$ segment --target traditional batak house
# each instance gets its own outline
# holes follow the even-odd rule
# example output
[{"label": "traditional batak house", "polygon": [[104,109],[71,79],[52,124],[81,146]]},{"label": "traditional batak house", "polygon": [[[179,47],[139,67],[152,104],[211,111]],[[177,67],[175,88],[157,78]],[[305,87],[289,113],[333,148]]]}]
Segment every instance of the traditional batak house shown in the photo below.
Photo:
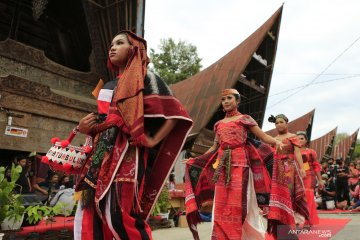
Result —
[{"label": "traditional batak house", "polygon": [[316,151],[319,162],[324,162],[326,161],[333,156],[334,142],[336,135],[337,131],[337,127],[332,130],[324,135],[310,142],[310,148],[314,149]]},{"label": "traditional batak house", "polygon": [[[130,29],[138,34],[143,36],[144,26],[145,0],[134,1],[130,0],[117,1],[113,0],[63,0],[59,1],[39,0],[0,0],[0,151],[0,161],[7,161],[18,153],[36,151],[44,154],[50,147],[50,139],[55,136],[65,139],[81,118],[92,111],[96,111],[96,101],[90,94],[101,77],[106,81],[114,76],[106,69],[107,50],[112,38],[119,30]],[[73,140],[77,145],[84,141],[84,137],[78,137]]]},{"label": "traditional batak house", "polygon": [[[240,112],[251,115],[258,123],[260,127],[262,126],[271,80],[277,47],[282,13],[282,6],[259,28],[239,45],[219,60],[207,68],[195,75],[185,80],[170,86],[177,97],[185,106],[191,117],[194,121],[194,126],[191,133],[185,148],[193,154],[198,155],[204,153],[213,144],[214,136],[213,127],[216,122],[224,117],[220,101],[221,97],[221,90],[225,88],[235,88],[240,92],[242,100],[239,108]],[[184,174],[184,166],[179,160],[175,167],[176,182],[182,182]]]},{"label": "traditional batak house", "polygon": [[342,140],[339,143],[334,146],[333,158],[335,159],[340,158],[348,163],[352,160],[352,156],[355,148],[356,143],[359,130],[358,128],[353,134]]},{"label": "traditional batak house", "polygon": [[263,122],[264,114],[271,81],[277,46],[280,26],[282,11],[282,6],[258,29],[244,41],[219,60],[207,68],[195,75],[185,80],[171,86],[175,94],[185,106],[194,122],[194,126],[191,133],[191,151],[198,154],[205,152],[212,144],[214,137],[213,126],[216,122],[224,117],[220,101],[221,97],[221,90],[225,88],[235,88],[240,92],[242,99],[240,107],[241,112],[252,116],[261,126]]}]

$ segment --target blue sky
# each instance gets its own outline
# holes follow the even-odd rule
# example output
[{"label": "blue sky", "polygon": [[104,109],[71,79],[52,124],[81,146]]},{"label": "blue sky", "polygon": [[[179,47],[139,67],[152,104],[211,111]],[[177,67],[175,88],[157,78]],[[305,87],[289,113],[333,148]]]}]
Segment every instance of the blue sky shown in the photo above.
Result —
[{"label": "blue sky", "polygon": [[[315,114],[312,139],[319,137],[338,126],[338,132],[352,134],[360,125],[360,17],[359,13],[360,2],[353,0],[342,1],[332,0],[304,0],[300,1],[256,0],[248,1],[240,0],[226,0],[222,1],[208,0],[184,0],[180,1],[170,0],[163,1],[157,0],[146,1],[145,24],[145,38],[148,42],[149,48],[157,49],[161,39],[170,37],[176,40],[184,40],[196,46],[204,68],[215,62],[239,44],[259,27],[284,3],[277,53],[267,107],[265,115],[267,119],[270,114],[285,113],[291,120],[299,117],[315,108]],[[269,123],[264,123],[263,129],[268,130],[274,127]],[[309,83],[313,83],[297,93],[298,87],[305,86]]]}]

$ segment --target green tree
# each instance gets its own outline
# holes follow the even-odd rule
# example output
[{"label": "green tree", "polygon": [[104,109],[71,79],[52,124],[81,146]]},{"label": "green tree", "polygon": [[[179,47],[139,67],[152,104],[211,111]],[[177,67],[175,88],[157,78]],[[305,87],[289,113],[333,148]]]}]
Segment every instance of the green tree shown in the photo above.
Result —
[{"label": "green tree", "polygon": [[335,138],[334,144],[336,145],[337,144],[343,140],[344,139],[350,136],[346,133],[338,133]]},{"label": "green tree", "polygon": [[183,80],[199,72],[202,66],[200,62],[202,60],[198,55],[197,51],[197,47],[191,44],[181,40],[177,43],[171,38],[166,39],[161,39],[160,41],[159,50],[158,54],[152,47],[150,50],[151,61],[153,64],[153,70],[158,74],[169,84],[173,84]]}]

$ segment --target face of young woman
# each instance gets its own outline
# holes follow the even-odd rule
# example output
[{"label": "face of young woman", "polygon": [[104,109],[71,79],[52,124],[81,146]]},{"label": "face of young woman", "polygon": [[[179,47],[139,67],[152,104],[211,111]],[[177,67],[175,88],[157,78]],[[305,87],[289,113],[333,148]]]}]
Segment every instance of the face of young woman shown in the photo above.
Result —
[{"label": "face of young woman", "polygon": [[285,132],[287,129],[287,123],[284,119],[280,118],[277,118],[275,124],[275,126],[279,133]]},{"label": "face of young woman", "polygon": [[235,96],[231,94],[224,96],[222,96],[221,101],[223,109],[227,112],[236,109],[239,103],[239,100],[236,100]]},{"label": "face of young woman", "polygon": [[297,136],[301,145],[301,146],[305,146],[307,142],[306,138],[302,135],[299,135]]},{"label": "face of young woman", "polygon": [[118,67],[125,67],[128,59],[128,53],[131,45],[130,44],[125,34],[122,34],[115,36],[110,46],[109,51],[109,58],[112,64],[113,64]]}]

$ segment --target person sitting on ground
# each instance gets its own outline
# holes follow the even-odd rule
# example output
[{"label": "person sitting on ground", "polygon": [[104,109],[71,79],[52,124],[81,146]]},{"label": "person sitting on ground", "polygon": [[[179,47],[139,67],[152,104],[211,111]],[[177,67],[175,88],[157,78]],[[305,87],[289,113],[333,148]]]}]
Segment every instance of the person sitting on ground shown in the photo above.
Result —
[{"label": "person sitting on ground", "polygon": [[66,184],[70,182],[70,180],[69,176],[65,175],[61,178],[60,182],[60,186],[59,188],[60,190],[64,189]]},{"label": "person sitting on ground", "polygon": [[75,205],[74,195],[75,191],[74,189],[74,185],[69,181],[64,184],[64,189],[58,191],[55,196],[51,200],[49,206],[53,207],[59,204],[62,204],[61,211],[60,215],[68,216],[71,214]]},{"label": "person sitting on ground", "polygon": [[59,176],[55,173],[50,173],[48,177],[45,182],[42,182],[38,184],[40,188],[41,188],[48,192],[48,196],[47,201],[50,202],[55,195],[59,189]]},{"label": "person sitting on ground", "polygon": [[350,189],[350,193],[353,198],[352,202],[350,204],[351,206],[349,207],[350,211],[351,211],[355,210],[360,211],[360,183],[358,183],[355,188],[354,191]]},{"label": "person sitting on ground", "polygon": [[354,191],[358,184],[359,180],[359,172],[355,167],[355,166],[354,162],[350,162],[352,163],[349,163],[349,167],[348,182],[349,187],[351,191]]},{"label": "person sitting on ground", "polygon": [[359,174],[358,179],[359,177],[359,181],[357,182],[360,182],[360,163],[357,163],[356,159],[355,161],[353,161],[355,165],[356,170],[358,170]]},{"label": "person sitting on ground", "polygon": [[327,210],[334,210],[335,208],[335,196],[336,194],[335,189],[335,185],[331,179],[332,178],[329,178],[327,174],[323,174],[322,177],[322,178],[325,182],[323,189],[319,189],[319,193],[321,194],[322,205],[321,208]]},{"label": "person sitting on ground", "polygon": [[31,169],[32,173],[32,176],[30,177],[31,185],[32,183],[32,188],[37,200],[43,202],[47,200],[48,198],[48,189],[43,187],[40,187],[39,184],[42,185],[43,181],[44,183],[50,174],[53,172],[49,169],[49,165],[41,162],[41,155],[36,155],[36,154],[29,157],[32,161]]},{"label": "person sitting on ground", "polygon": [[[321,209],[322,205],[322,199],[321,194],[318,187],[316,187],[315,190],[315,197],[316,209]],[[323,182],[324,184],[324,181]]]}]

